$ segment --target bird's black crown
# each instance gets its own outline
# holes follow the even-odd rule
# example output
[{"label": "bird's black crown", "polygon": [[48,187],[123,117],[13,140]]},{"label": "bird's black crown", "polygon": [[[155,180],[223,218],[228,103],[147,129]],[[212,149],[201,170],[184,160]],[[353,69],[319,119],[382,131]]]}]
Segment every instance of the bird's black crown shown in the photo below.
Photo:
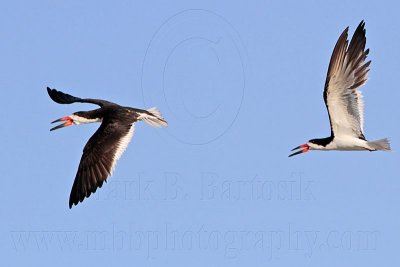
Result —
[{"label": "bird's black crown", "polygon": [[310,143],[323,146],[325,147],[327,145],[331,142],[332,142],[333,138],[332,137],[329,137],[325,138],[313,139],[309,140]]}]

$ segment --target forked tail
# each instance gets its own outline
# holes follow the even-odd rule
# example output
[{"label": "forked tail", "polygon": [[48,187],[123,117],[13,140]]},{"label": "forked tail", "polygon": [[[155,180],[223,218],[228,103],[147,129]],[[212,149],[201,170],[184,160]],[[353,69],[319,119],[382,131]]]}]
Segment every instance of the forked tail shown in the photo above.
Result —
[{"label": "forked tail", "polygon": [[142,120],[148,124],[154,127],[165,127],[167,126],[167,122],[166,121],[162,116],[158,109],[154,107],[147,110],[140,114],[141,115],[137,118],[140,120]]},{"label": "forked tail", "polygon": [[389,140],[387,138],[383,138],[385,139],[382,139],[374,141],[369,141],[368,144],[371,147],[376,150],[390,151],[391,150]]}]

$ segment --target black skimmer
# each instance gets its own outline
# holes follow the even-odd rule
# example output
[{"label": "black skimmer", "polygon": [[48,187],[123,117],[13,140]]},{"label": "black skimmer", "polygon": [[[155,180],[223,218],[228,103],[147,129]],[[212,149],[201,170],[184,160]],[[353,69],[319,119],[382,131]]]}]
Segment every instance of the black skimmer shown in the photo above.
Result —
[{"label": "black skimmer", "polygon": [[338,40],[333,51],[328,69],[323,96],[329,115],[331,129],[331,133],[330,137],[310,140],[306,143],[295,148],[291,151],[302,149],[290,155],[288,157],[307,152],[310,150],[338,150],[347,151],[362,150],[375,151],[379,150],[390,151],[390,145],[388,139],[384,139],[373,141],[366,140],[363,129],[364,119],[362,94],[358,89],[367,82],[369,67],[371,61],[365,62],[370,49],[365,49],[366,42],[365,29],[365,23],[361,20],[348,46],[348,27],[343,31]]},{"label": "black skimmer", "polygon": [[63,121],[64,123],[55,127],[50,130],[51,131],[75,124],[77,125],[97,122],[101,122],[100,126],[84,147],[82,156],[72,188],[69,201],[69,208],[83,201],[85,197],[89,197],[91,193],[95,193],[98,188],[102,187],[103,183],[112,173],[117,161],[125,150],[133,135],[134,131],[134,123],[140,120],[144,121],[150,125],[156,127],[162,127],[167,126],[167,123],[156,108],[145,110],[122,106],[108,101],[96,99],[81,99],[47,87],[48,94],[53,101],[60,104],[70,104],[75,102],[97,104],[100,108],[93,110],[76,112],[71,115],[59,119],[52,122],[53,123]]}]

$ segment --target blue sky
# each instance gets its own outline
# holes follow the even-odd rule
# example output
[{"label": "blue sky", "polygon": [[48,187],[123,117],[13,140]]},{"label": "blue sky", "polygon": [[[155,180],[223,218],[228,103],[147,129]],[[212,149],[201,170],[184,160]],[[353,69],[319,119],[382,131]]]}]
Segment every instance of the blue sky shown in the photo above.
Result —
[{"label": "blue sky", "polygon": [[[113,1],[13,1],[2,4],[0,20],[0,85],[2,92],[1,132],[3,140],[0,155],[2,169],[0,238],[1,266],[70,266],[74,264],[104,266],[292,266],[395,266],[399,264],[398,245],[400,238],[398,204],[400,200],[398,122],[398,81],[400,37],[397,2],[354,1],[346,4],[335,1],[261,1],[233,3],[229,1]],[[370,140],[388,137],[392,140],[392,152],[313,152],[292,158],[287,157],[292,148],[312,138],[328,136],[330,131],[322,94],[328,62],[336,40],[345,27],[350,26],[350,35],[362,19],[366,21],[367,41],[372,62],[369,81],[362,89],[365,101],[365,136]],[[97,193],[70,210],[68,206],[68,198],[83,147],[99,125],[88,125],[49,132],[51,121],[80,110],[93,109],[91,105],[57,105],[47,96],[46,85],[77,96],[107,99],[124,105],[141,108],[158,107],[170,125],[165,129],[156,129],[138,122],[134,138],[118,164],[115,173]]]}]

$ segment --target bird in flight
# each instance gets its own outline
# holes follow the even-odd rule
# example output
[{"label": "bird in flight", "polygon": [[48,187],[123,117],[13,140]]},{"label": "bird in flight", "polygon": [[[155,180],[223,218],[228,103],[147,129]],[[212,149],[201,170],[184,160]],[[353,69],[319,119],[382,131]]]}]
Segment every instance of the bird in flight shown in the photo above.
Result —
[{"label": "bird in flight", "polygon": [[72,188],[69,201],[69,208],[83,201],[85,197],[88,197],[104,184],[103,183],[112,173],[117,161],[121,156],[127,147],[134,133],[134,123],[138,121],[143,121],[154,127],[163,127],[167,126],[167,122],[156,108],[145,110],[122,106],[108,101],[97,99],[86,99],[75,97],[57,90],[47,87],[47,91],[51,99],[55,102],[61,104],[71,104],[77,102],[95,104],[101,107],[95,110],[75,112],[71,115],[56,120],[51,123],[65,122],[49,130],[51,131],[75,124],[76,125],[98,122],[102,123],[97,130],[91,137],[85,146],[83,152]]},{"label": "bird in flight", "polygon": [[334,150],[351,151],[356,150],[360,151],[364,150],[373,151],[381,150],[386,151],[390,151],[390,145],[387,138],[374,141],[370,141],[366,140],[363,129],[364,121],[363,99],[359,88],[367,82],[369,68],[371,61],[365,62],[370,49],[365,49],[366,42],[365,29],[365,23],[361,20],[348,46],[348,27],[343,31],[338,40],[333,51],[328,69],[323,96],[328,111],[331,130],[331,134],[328,138],[311,139],[305,144],[299,146],[293,149],[299,151],[292,153],[289,157],[313,150]]}]

